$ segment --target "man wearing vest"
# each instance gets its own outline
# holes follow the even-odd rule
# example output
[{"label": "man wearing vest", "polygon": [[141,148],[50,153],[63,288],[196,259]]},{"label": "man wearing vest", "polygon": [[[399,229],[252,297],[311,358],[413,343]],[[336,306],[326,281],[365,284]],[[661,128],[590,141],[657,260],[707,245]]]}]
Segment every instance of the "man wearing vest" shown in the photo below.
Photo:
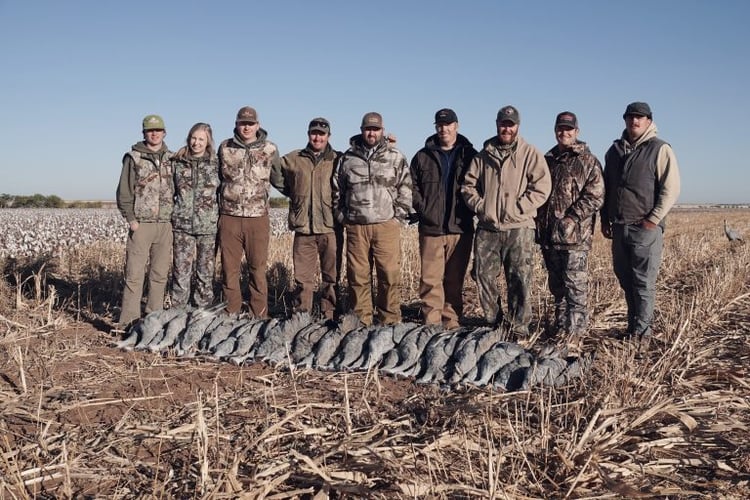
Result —
[{"label": "man wearing vest", "polygon": [[680,190],[680,181],[678,163],[670,145],[657,137],[657,128],[653,121],[651,108],[646,102],[633,102],[627,106],[624,115],[625,128],[620,139],[616,140],[605,155],[605,203],[602,209],[602,232],[605,237],[612,239],[612,251],[614,271],[624,292],[627,305],[627,335],[639,341],[642,352],[648,349],[652,333],[652,325],[655,297],[655,286],[662,255],[665,217],[676,201]]},{"label": "man wearing vest", "polygon": [[171,221],[173,206],[174,188],[170,158],[172,154],[163,141],[166,133],[163,119],[157,115],[148,115],[143,119],[142,128],[144,140],[133,145],[130,152],[125,154],[122,161],[122,170],[116,193],[117,207],[130,226],[126,246],[126,258],[123,297],[118,327],[122,329],[141,317],[141,303],[146,268],[148,262],[148,300],[145,313],[163,309],[166,285],[172,256],[173,235]]}]

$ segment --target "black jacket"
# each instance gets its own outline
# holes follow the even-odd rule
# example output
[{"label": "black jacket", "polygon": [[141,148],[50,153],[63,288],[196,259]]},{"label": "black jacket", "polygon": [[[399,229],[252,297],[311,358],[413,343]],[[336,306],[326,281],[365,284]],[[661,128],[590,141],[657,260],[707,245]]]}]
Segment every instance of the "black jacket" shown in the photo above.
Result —
[{"label": "black jacket", "polygon": [[447,234],[473,233],[473,213],[466,205],[460,193],[460,188],[464,181],[465,174],[473,157],[477,152],[470,141],[459,133],[457,137],[449,190],[444,188],[440,158],[438,136],[435,134],[427,138],[423,148],[416,153],[410,164],[413,187],[413,207],[419,217],[419,231],[423,234],[436,236]]}]

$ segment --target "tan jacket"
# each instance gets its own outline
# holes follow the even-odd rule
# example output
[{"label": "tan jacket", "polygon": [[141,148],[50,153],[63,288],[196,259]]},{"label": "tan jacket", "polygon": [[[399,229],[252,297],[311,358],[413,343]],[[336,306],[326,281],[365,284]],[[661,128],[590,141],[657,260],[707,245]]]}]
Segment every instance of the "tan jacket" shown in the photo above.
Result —
[{"label": "tan jacket", "polygon": [[518,135],[515,145],[504,160],[496,137],[486,140],[483,148],[473,159],[466,173],[461,193],[470,209],[477,215],[479,227],[493,231],[535,227],[534,219],[538,209],[547,199],[551,191],[551,177],[543,154]]}]

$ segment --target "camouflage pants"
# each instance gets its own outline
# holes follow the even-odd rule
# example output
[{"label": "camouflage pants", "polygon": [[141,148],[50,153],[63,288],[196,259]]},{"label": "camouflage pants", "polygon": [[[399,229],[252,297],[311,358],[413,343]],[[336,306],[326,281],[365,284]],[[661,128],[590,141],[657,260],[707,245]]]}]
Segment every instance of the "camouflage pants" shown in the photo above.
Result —
[{"label": "camouflage pants", "polygon": [[558,333],[563,330],[573,333],[583,333],[588,326],[588,250],[562,250],[543,248],[542,253],[547,271],[549,288],[554,298],[555,308],[555,329]]},{"label": "camouflage pants", "polygon": [[173,235],[171,223],[142,222],[136,231],[129,231],[126,247],[125,280],[119,324],[125,325],[141,317],[141,302],[143,294],[145,274],[148,266],[148,299],[145,311],[147,313],[162,309],[164,305],[165,292],[171,259],[172,241]]},{"label": "camouflage pants", "polygon": [[[530,293],[533,269],[532,264],[534,240],[534,230],[530,228],[521,228],[495,232],[478,227],[474,243],[474,273],[478,286],[479,298],[487,323],[498,324],[504,319],[509,322],[514,333],[521,336],[529,335],[528,326],[531,315]],[[502,269],[504,271],[507,288],[507,318],[503,315],[497,280]]]},{"label": "camouflage pants", "polygon": [[208,306],[214,301],[213,284],[215,272],[216,252],[216,234],[195,235],[180,231],[174,231],[172,285],[170,293],[171,302],[173,306],[187,306],[190,300],[191,284],[195,284],[192,296],[193,304],[198,307]]}]

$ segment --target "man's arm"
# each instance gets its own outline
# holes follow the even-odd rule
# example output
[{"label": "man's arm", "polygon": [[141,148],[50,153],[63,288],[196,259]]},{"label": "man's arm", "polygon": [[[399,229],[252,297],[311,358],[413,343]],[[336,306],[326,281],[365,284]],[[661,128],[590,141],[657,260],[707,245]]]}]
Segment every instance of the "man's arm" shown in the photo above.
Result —
[{"label": "man's arm", "polygon": [[660,188],[656,200],[655,206],[651,213],[646,217],[646,221],[657,224],[664,218],[677,201],[680,191],[680,178],[679,169],[676,157],[673,150],[669,144],[664,144],[660,149],[657,157],[656,174],[658,184]]},{"label": "man's arm", "polygon": [[536,150],[529,156],[529,164],[527,170],[527,186],[526,190],[519,199],[518,203],[521,213],[530,213],[542,206],[549,196],[551,192],[551,176],[545,159],[543,155],[540,151]]},{"label": "man's arm", "polygon": [[590,159],[592,164],[591,169],[577,200],[568,209],[566,215],[580,221],[591,217],[602,207],[604,199],[604,182],[601,165],[598,159],[592,155]]},{"label": "man's arm", "polygon": [[481,161],[479,155],[475,155],[471,161],[464,177],[464,181],[460,189],[461,194],[466,204],[470,210],[476,214],[479,214],[483,200],[479,190],[480,184],[479,174],[481,167]]},{"label": "man's arm", "polygon": [[116,192],[116,200],[118,209],[122,215],[130,225],[131,230],[135,230],[138,226],[138,222],[134,212],[135,198],[134,190],[135,182],[135,171],[133,158],[128,153],[123,157],[122,164],[122,168],[120,177]]},{"label": "man's arm", "polygon": [[395,203],[394,210],[396,218],[405,222],[410,220],[410,214],[414,212],[413,206],[412,189],[412,179],[409,165],[404,155],[399,153],[398,158],[399,165],[397,167],[398,176],[397,183],[397,197]]}]

